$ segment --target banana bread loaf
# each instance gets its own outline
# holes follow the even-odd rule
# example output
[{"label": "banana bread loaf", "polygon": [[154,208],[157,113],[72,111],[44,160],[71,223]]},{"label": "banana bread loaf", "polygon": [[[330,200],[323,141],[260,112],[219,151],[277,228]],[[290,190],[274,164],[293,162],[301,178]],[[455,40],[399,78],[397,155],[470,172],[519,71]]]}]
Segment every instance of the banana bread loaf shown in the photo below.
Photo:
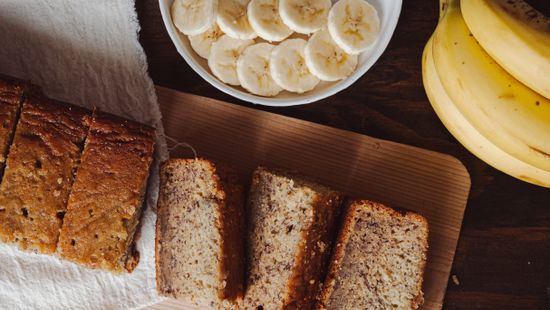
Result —
[{"label": "banana bread loaf", "polygon": [[244,192],[236,175],[232,170],[203,159],[172,159],[162,165],[160,173],[161,184],[158,205],[156,252],[157,288],[160,294],[198,305],[212,307],[217,309],[231,308],[242,298],[243,292],[245,254],[243,236],[245,235]]},{"label": "banana bread loaf", "polygon": [[350,202],[343,226],[339,234],[323,290],[316,309],[371,309],[375,310],[396,309],[417,309],[423,302],[422,285],[428,245],[428,225],[425,218],[412,212],[399,212],[379,204],[364,200]]},{"label": "banana bread loaf", "polygon": [[253,173],[248,206],[249,210],[248,263],[248,285],[243,305],[244,309],[311,309],[314,305],[315,297],[320,290],[329,258],[342,198],[340,194],[320,185],[304,180],[292,173],[278,170],[268,170],[259,166]]},{"label": "banana bread loaf", "polygon": [[134,235],[141,215],[143,200],[152,159],[155,137],[155,129],[131,121],[102,113],[95,113],[92,121],[71,192],[59,239],[58,250],[61,257],[93,268],[100,268],[119,272],[125,269],[131,272],[137,263],[138,257],[133,247]]},{"label": "banana bread loaf", "polygon": [[0,187],[0,236],[3,241],[17,243],[21,248],[46,253],[55,252],[61,225],[75,171],[87,131],[86,120],[90,111],[42,97],[31,96],[23,103],[20,117],[6,163],[6,168]]}]

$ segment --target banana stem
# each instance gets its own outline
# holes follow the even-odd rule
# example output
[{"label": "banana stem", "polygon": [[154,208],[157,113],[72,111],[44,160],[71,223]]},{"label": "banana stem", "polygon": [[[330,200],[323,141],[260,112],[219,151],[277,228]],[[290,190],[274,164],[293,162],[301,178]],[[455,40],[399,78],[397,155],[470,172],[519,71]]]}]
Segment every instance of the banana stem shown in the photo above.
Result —
[{"label": "banana stem", "polygon": [[440,5],[439,18],[440,20],[445,14],[447,10],[450,6],[459,6],[460,4],[460,0],[441,0],[439,1]]},{"label": "banana stem", "polygon": [[443,16],[445,11],[448,4],[448,0],[440,0],[439,3],[439,18],[441,19]]}]

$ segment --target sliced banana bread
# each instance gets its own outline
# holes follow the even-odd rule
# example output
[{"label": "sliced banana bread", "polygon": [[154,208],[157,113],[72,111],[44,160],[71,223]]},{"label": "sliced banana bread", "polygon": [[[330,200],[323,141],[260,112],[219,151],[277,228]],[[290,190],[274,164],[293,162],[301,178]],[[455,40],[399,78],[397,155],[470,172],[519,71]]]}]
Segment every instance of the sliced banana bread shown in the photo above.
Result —
[{"label": "sliced banana bread", "polygon": [[198,305],[212,307],[217,309],[233,307],[243,294],[244,270],[245,255],[244,250],[245,221],[244,210],[244,192],[235,172],[230,169],[203,159],[172,159],[163,164],[160,171],[160,188],[157,212],[158,216],[157,220],[156,249],[157,288],[160,294]]},{"label": "sliced banana bread", "polygon": [[305,180],[293,173],[279,170],[268,170],[260,166],[253,173],[248,206],[249,229],[248,244],[248,286],[243,305],[244,309],[308,309],[313,308],[316,294],[320,291],[331,249],[342,199],[340,194],[325,187]]},{"label": "sliced banana bread", "polygon": [[422,284],[428,245],[428,224],[425,218],[412,212],[399,212],[385,206],[365,200],[350,202],[336,245],[322,293],[316,309],[371,309],[375,310],[396,309],[417,309],[423,302]]},{"label": "sliced banana bread", "polygon": [[63,216],[76,169],[88,128],[86,120],[90,111],[42,97],[33,96],[25,100],[7,160],[5,172],[0,187],[0,236],[3,241],[16,243],[23,249],[34,250],[43,253],[51,253],[55,252]]},{"label": "sliced banana bread", "polygon": [[92,268],[100,268],[119,272],[125,269],[131,272],[137,263],[138,253],[134,251],[133,242],[135,233],[141,214],[143,202],[150,166],[152,161],[155,138],[155,130],[150,127],[104,113],[94,113],[79,165],[70,195],[58,245],[58,251],[61,257]]}]

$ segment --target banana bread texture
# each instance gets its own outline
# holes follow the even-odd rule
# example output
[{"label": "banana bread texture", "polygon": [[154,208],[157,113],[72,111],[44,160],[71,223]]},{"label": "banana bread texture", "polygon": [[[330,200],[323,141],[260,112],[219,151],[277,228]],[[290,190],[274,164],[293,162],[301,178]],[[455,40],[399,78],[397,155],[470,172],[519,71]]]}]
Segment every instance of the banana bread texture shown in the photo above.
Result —
[{"label": "banana bread texture", "polygon": [[140,219],[149,171],[153,156],[155,137],[155,129],[132,121],[99,112],[94,114],[69,199],[58,245],[58,251],[61,257],[92,268],[99,268],[119,272],[125,270],[132,271],[137,264],[139,257],[133,246],[135,232]]},{"label": "banana bread texture", "polygon": [[423,302],[422,285],[428,245],[428,224],[425,218],[413,212],[399,212],[385,206],[365,200],[359,200],[350,202],[331,262],[323,290],[316,309],[372,309],[376,310],[393,309],[417,309]]},{"label": "banana bread texture", "polygon": [[27,82],[20,80],[0,75],[0,155],[0,177],[2,175],[8,151],[12,141],[20,110],[20,108],[25,96],[30,92],[31,86]]},{"label": "banana bread texture", "polygon": [[158,206],[156,251],[157,287],[160,294],[198,305],[212,307],[217,309],[232,308],[243,297],[244,270],[245,261],[244,238],[245,234],[244,191],[236,173],[231,169],[204,159],[172,159],[162,165],[160,173],[161,186],[159,195]]},{"label": "banana bread texture", "polygon": [[5,242],[17,243],[22,248],[44,253],[51,253],[55,252],[63,217],[66,210],[67,201],[87,130],[87,118],[91,115],[87,110],[39,96],[31,96],[23,103],[13,142],[10,148],[4,175],[0,187],[0,238]]},{"label": "banana bread texture", "polygon": [[314,306],[315,296],[319,293],[330,254],[341,206],[342,195],[323,186],[305,180],[294,173],[281,170],[270,170],[260,167],[253,172],[248,207],[249,230],[248,243],[248,286],[243,305],[244,309],[310,309]]}]

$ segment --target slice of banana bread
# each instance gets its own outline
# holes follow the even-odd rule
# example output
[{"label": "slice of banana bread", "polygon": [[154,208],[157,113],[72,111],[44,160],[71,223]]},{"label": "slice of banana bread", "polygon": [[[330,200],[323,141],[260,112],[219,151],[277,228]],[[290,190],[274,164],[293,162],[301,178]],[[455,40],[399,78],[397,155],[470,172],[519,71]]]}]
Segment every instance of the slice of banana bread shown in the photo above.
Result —
[{"label": "slice of banana bread", "polygon": [[249,210],[248,263],[248,286],[243,305],[244,309],[309,309],[314,306],[315,298],[321,287],[321,282],[325,275],[342,199],[340,194],[325,187],[305,180],[293,173],[279,170],[268,170],[260,166],[253,173],[248,206]]},{"label": "slice of banana bread", "polygon": [[160,294],[198,305],[213,307],[217,309],[230,308],[242,298],[243,292],[245,254],[244,249],[245,222],[244,209],[244,192],[235,173],[231,170],[203,159],[172,159],[163,164],[160,171],[161,184],[158,203],[158,208],[156,250],[157,288]]},{"label": "slice of banana bread", "polygon": [[3,173],[9,147],[11,144],[21,105],[26,94],[30,88],[29,83],[24,81],[11,78],[0,75],[0,157],[0,178]]},{"label": "slice of banana bread", "polygon": [[324,283],[323,291],[320,295],[317,309],[372,309],[376,310],[395,309],[417,309],[423,302],[422,284],[428,245],[428,224],[425,218],[413,212],[399,212],[385,206],[365,200],[350,202],[333,254],[327,277]]},{"label": "slice of banana bread", "polygon": [[111,115],[98,112],[94,114],[69,199],[58,245],[58,251],[61,257],[92,268],[100,268],[119,272],[125,269],[131,272],[137,263],[139,253],[134,251],[133,240],[143,208],[143,200],[152,159],[155,140],[155,130],[150,127]]},{"label": "slice of banana bread", "polygon": [[33,96],[25,100],[7,160],[5,172],[0,187],[0,236],[3,241],[16,243],[23,249],[34,250],[43,253],[55,253],[60,229],[75,171],[87,131],[86,121],[90,111],[42,97]]}]

